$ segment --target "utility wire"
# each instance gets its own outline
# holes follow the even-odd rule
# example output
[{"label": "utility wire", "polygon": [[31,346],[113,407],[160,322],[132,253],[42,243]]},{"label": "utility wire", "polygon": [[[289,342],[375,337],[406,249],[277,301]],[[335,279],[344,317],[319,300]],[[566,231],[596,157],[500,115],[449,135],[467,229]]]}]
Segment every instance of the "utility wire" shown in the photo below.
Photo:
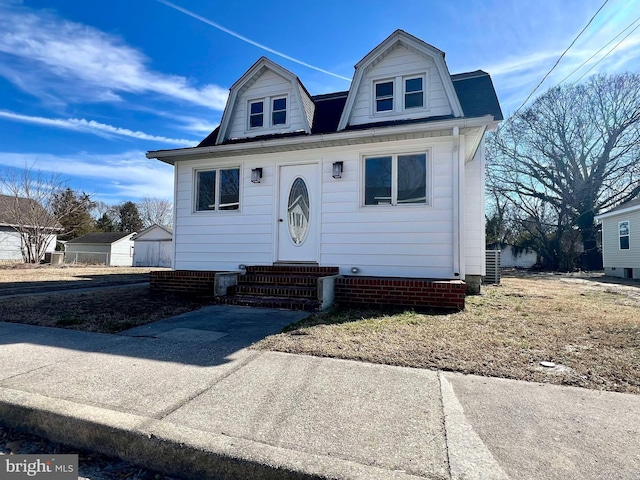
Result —
[{"label": "utility wire", "polygon": [[621,40],[601,58],[585,72],[574,82],[572,83],[574,84],[578,83],[582,78],[594,68],[603,60],[609,55],[636,30],[640,27],[640,24],[638,24]]},{"label": "utility wire", "polygon": [[[563,83],[581,68],[590,61],[612,43],[625,32],[640,20],[640,17],[638,17],[629,25],[598,50],[590,57],[577,67],[556,85],[557,87]],[[627,38],[638,26],[635,27],[623,40]],[[581,79],[585,75],[583,74],[574,84]],[[603,58],[607,57],[605,55]],[[587,74],[589,70],[588,69]]]},{"label": "utility wire", "polygon": [[598,14],[605,6],[609,0],[605,0],[604,2],[591,18],[589,21],[560,56],[553,66],[531,92],[524,101],[518,108],[511,117],[512,118],[516,116],[517,114],[525,105],[544,82],[557,66],[562,59],[569,50],[590,25]]}]

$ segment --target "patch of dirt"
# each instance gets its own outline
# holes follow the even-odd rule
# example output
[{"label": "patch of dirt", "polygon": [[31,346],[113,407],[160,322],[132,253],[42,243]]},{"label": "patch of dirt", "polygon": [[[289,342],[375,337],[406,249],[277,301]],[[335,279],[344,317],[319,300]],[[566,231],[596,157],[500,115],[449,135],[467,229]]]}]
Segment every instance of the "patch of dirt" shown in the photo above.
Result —
[{"label": "patch of dirt", "polygon": [[0,426],[0,455],[25,454],[79,454],[79,465],[78,480],[179,480],[178,478],[166,476],[162,473],[152,471],[132,465],[123,461],[102,455],[72,448],[32,435],[21,432],[13,429]]}]

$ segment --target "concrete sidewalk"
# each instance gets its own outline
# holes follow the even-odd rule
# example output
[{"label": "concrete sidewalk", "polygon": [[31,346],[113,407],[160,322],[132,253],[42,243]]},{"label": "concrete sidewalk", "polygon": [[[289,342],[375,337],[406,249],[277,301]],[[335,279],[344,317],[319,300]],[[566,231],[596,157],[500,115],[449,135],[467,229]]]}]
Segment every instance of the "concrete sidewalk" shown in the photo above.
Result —
[{"label": "concrete sidewalk", "polygon": [[640,477],[640,396],[322,358],[247,350],[251,343],[304,316],[296,312],[215,306],[125,332],[121,335],[105,335],[0,322],[0,422],[62,442],[100,452],[186,478],[203,479],[491,479],[636,479]]}]

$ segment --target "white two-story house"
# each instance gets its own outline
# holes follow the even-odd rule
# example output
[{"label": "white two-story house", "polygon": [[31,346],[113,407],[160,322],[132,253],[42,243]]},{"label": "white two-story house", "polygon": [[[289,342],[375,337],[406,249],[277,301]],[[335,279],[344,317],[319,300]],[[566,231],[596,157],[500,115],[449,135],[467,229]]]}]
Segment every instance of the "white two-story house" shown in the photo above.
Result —
[{"label": "white two-story house", "polygon": [[335,266],[343,276],[416,278],[465,281],[470,291],[479,291],[485,256],[484,197],[484,135],[503,119],[490,75],[480,70],[451,76],[442,51],[399,29],[357,63],[349,91],[312,96],[296,75],[263,56],[233,84],[220,125],[196,147],[148,152],[147,156],[175,166],[174,266],[176,270],[234,271],[245,266],[289,264]]}]

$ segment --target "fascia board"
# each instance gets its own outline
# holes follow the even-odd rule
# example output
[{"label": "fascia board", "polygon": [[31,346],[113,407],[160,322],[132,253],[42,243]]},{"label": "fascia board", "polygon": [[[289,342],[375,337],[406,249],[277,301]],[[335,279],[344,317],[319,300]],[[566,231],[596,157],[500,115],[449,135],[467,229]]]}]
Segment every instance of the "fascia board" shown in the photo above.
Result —
[{"label": "fascia board", "polygon": [[288,147],[294,145],[302,145],[317,144],[317,148],[322,148],[324,143],[346,140],[397,134],[442,130],[457,126],[461,128],[470,127],[482,127],[492,124],[493,116],[487,115],[482,117],[470,118],[458,118],[433,122],[394,126],[387,126],[379,128],[372,127],[368,129],[344,131],[334,133],[277,139],[222,145],[210,147],[196,147],[181,149],[150,151],[145,156],[150,159],[156,159],[172,165],[177,161],[186,160],[192,157],[209,154],[223,154],[227,152],[242,151],[249,154],[265,147]]},{"label": "fascia board", "polygon": [[593,218],[599,222],[603,219],[609,218],[620,215],[628,215],[629,213],[633,213],[640,210],[640,205],[637,205],[630,207],[598,215]]}]

